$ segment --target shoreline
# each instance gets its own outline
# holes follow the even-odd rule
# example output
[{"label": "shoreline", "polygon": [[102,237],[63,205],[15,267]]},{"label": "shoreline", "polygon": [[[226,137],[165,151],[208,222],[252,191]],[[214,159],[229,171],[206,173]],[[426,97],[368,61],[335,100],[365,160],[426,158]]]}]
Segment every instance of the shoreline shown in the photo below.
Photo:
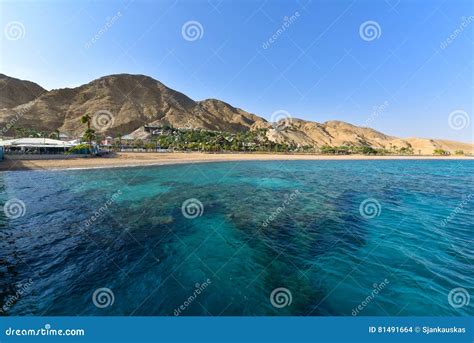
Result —
[{"label": "shoreline", "polygon": [[122,152],[106,157],[84,158],[85,157],[61,159],[26,159],[12,160],[7,157],[4,161],[0,161],[0,171],[48,170],[85,170],[154,166],[185,164],[216,162],[270,161],[326,161],[375,160],[470,160],[474,161],[474,157],[466,156],[380,156],[354,155],[321,155],[299,154],[277,154],[255,153],[202,153],[196,152],[186,153],[180,152],[168,153]]}]

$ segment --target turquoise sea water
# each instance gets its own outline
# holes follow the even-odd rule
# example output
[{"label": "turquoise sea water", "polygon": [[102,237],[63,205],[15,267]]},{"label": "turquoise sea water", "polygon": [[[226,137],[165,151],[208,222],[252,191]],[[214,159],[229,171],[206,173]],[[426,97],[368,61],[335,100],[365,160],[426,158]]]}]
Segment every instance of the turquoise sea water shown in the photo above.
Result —
[{"label": "turquoise sea water", "polygon": [[[0,174],[0,202],[7,211],[0,214],[0,304],[7,304],[0,311],[3,315],[342,315],[474,315],[474,295],[474,161],[415,161],[318,161],[213,163],[154,167],[92,170],[7,172]],[[13,209],[12,198],[19,207]]]}]

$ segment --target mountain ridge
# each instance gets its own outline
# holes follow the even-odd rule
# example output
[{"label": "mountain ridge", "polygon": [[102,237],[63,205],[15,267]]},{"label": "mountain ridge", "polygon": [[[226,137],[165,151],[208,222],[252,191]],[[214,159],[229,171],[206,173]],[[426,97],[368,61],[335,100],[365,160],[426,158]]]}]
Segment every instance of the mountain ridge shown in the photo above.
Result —
[{"label": "mountain ridge", "polygon": [[[289,143],[301,146],[368,146],[375,148],[399,148],[413,149],[415,153],[432,154],[434,149],[441,149],[452,152],[462,150],[472,153],[474,149],[473,144],[437,139],[411,138],[400,138],[388,135],[370,128],[361,127],[338,120],[332,120],[321,123],[295,118],[284,118],[276,123],[271,123],[259,116],[241,109],[218,99],[211,98],[197,101],[149,76],[140,74],[122,74],[105,75],[79,87],[54,89],[49,91],[30,81],[21,80],[0,74],[0,90],[1,94],[0,125],[13,122],[18,127],[27,127],[45,131],[61,131],[77,137],[84,131],[84,125],[80,123],[80,117],[86,113],[92,116],[94,127],[99,134],[121,135],[138,133],[144,125],[167,125],[179,128],[201,129],[236,133],[259,129],[266,129],[269,140],[280,143]],[[94,121],[98,115],[106,121]]]},{"label": "mountain ridge", "polygon": [[11,77],[0,73],[0,109],[9,108],[15,107],[35,99],[47,90],[35,83],[27,80],[23,80]]}]

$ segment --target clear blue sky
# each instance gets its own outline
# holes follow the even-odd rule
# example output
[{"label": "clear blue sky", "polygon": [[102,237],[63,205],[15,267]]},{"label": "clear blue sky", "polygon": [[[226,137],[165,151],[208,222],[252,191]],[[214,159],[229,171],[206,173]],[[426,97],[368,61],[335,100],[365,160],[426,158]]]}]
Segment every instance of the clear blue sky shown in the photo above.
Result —
[{"label": "clear blue sky", "polygon": [[[418,136],[473,141],[473,119],[474,10],[472,1],[395,0],[365,1],[192,1],[73,1],[1,2],[2,30],[0,72],[16,77],[35,81],[47,89],[77,86],[102,76],[115,73],[136,73],[149,75],[196,100],[217,98],[269,119],[274,111],[287,110],[291,116],[321,122],[328,120],[343,120],[359,125],[367,125],[386,133],[403,137]],[[203,27],[202,37],[192,42],[183,38],[182,27],[187,21],[198,21]],[[366,21],[375,21],[381,28],[375,40],[362,40],[359,27]],[[455,131],[448,123],[449,114],[457,109],[466,112],[470,123]],[[12,30],[11,22],[19,22],[20,35]],[[277,33],[287,17],[289,25],[283,32]],[[277,38],[266,48],[262,47],[273,35]],[[446,39],[453,34],[455,38],[446,45]]]}]

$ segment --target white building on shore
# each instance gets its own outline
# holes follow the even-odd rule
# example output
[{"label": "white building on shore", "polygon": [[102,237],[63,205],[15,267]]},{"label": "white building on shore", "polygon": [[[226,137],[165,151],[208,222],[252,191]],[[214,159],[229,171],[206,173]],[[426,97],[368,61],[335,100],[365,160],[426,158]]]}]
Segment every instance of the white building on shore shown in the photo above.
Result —
[{"label": "white building on shore", "polygon": [[0,147],[1,145],[6,153],[31,154],[58,154],[66,152],[69,148],[74,147],[78,143],[70,141],[63,141],[54,139],[46,138],[17,138],[19,139],[0,140]]}]

